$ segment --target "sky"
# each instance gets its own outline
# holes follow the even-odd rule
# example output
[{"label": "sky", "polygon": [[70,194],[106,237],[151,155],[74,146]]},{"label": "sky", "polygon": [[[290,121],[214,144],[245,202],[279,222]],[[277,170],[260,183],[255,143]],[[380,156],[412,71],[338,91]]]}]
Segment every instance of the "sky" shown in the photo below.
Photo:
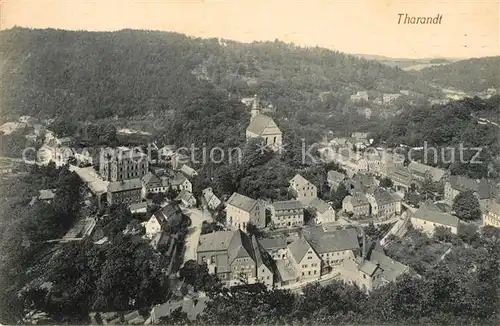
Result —
[{"label": "sky", "polygon": [[[350,53],[379,55],[402,58],[428,58],[433,57],[464,58],[500,55],[500,0],[435,0],[431,1],[421,0],[309,0],[305,1],[291,0],[132,0],[0,0],[0,29],[8,29],[17,26],[37,28],[53,28],[73,30],[112,31],[128,28],[173,31],[204,38],[215,37],[246,42],[278,39],[298,45],[319,46]],[[410,25],[398,24],[399,13],[415,16],[433,16],[442,15],[441,25]]]}]

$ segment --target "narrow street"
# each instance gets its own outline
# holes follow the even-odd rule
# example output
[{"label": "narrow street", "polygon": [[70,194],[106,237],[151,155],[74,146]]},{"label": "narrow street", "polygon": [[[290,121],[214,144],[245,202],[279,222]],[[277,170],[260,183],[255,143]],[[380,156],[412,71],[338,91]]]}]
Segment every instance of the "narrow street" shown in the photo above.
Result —
[{"label": "narrow street", "polygon": [[196,252],[199,240],[201,233],[201,229],[203,221],[212,221],[212,218],[210,214],[207,210],[201,210],[197,208],[191,208],[184,211],[191,219],[192,223],[187,236],[185,240],[185,247],[183,266],[185,262],[192,259],[196,261]]}]

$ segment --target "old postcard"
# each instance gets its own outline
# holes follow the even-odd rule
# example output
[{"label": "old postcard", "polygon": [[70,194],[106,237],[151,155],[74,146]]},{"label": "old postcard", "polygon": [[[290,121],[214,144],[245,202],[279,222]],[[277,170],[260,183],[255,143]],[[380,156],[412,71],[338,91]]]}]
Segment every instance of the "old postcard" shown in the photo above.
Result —
[{"label": "old postcard", "polygon": [[184,325],[393,325],[500,325],[500,32],[499,1],[343,0],[100,0],[3,0],[0,9],[0,324]]}]

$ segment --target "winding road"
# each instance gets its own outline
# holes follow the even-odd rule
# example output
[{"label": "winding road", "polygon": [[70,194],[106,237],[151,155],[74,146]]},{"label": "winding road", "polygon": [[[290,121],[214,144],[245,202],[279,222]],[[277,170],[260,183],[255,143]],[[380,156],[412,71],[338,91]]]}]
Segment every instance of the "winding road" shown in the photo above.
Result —
[{"label": "winding road", "polygon": [[187,260],[196,260],[196,252],[199,240],[201,234],[201,230],[203,221],[212,221],[212,218],[210,214],[207,210],[201,210],[197,208],[184,209],[184,213],[191,218],[191,226],[189,229],[189,233],[186,237],[185,241],[184,256],[184,260],[181,268]]}]

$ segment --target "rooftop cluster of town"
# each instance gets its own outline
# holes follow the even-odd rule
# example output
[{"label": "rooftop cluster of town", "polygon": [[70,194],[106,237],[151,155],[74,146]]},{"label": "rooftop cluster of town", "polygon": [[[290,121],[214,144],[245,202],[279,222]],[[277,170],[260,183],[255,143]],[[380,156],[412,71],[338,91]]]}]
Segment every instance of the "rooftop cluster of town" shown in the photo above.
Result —
[{"label": "rooftop cluster of town", "polygon": [[[200,208],[212,215],[217,209],[225,212],[225,222],[220,226],[223,230],[201,235],[195,232],[186,241],[195,242],[194,259],[200,264],[207,264],[210,273],[214,274],[227,286],[261,282],[270,287],[298,289],[311,282],[327,282],[335,279],[357,285],[367,292],[393,281],[402,274],[411,272],[409,267],[384,254],[383,242],[374,242],[368,239],[363,228],[370,223],[394,225],[388,233],[401,235],[410,225],[430,235],[440,226],[456,234],[463,223],[451,211],[454,199],[461,193],[471,190],[479,200],[483,216],[483,224],[500,227],[500,205],[496,200],[499,193],[489,180],[473,180],[459,176],[450,176],[448,171],[414,161],[407,162],[384,148],[365,152],[349,150],[354,146],[361,148],[369,147],[371,143],[367,133],[357,132],[348,137],[331,139],[320,151],[323,161],[336,162],[339,169],[328,171],[325,177],[331,190],[343,187],[347,190],[340,209],[318,197],[318,186],[298,173],[289,180],[289,200],[271,202],[264,198],[251,198],[241,193],[217,194],[210,187],[203,190],[197,199],[193,193],[192,179],[197,177],[197,171],[190,166],[182,163],[172,146],[164,148],[154,164],[149,157],[125,147],[112,149],[124,155],[106,156],[106,151],[101,151],[98,156],[76,152],[78,162],[86,161],[88,167],[70,165],[70,169],[78,174],[97,203],[106,206],[124,204],[134,213],[148,213],[151,195],[176,191],[175,200],[166,200],[144,223],[146,237],[155,249],[164,244],[173,251],[173,237],[165,232],[170,219],[178,218],[179,214]],[[263,113],[272,112],[272,108],[259,108],[258,97],[243,99],[251,111],[251,120],[246,131],[247,139],[259,137],[274,151],[282,145],[282,133],[274,120]],[[405,202],[405,194],[418,189],[425,180],[444,185],[444,194],[441,199],[437,194],[417,208]],[[57,149],[70,143],[72,139],[58,139],[50,134],[42,148],[50,160],[60,162]],[[50,201],[54,199],[54,190],[48,189],[40,192],[39,200]],[[358,92],[351,100],[367,100],[367,92]],[[382,102],[394,100],[401,94],[384,94]],[[381,184],[384,179],[392,180],[390,184]]]}]

